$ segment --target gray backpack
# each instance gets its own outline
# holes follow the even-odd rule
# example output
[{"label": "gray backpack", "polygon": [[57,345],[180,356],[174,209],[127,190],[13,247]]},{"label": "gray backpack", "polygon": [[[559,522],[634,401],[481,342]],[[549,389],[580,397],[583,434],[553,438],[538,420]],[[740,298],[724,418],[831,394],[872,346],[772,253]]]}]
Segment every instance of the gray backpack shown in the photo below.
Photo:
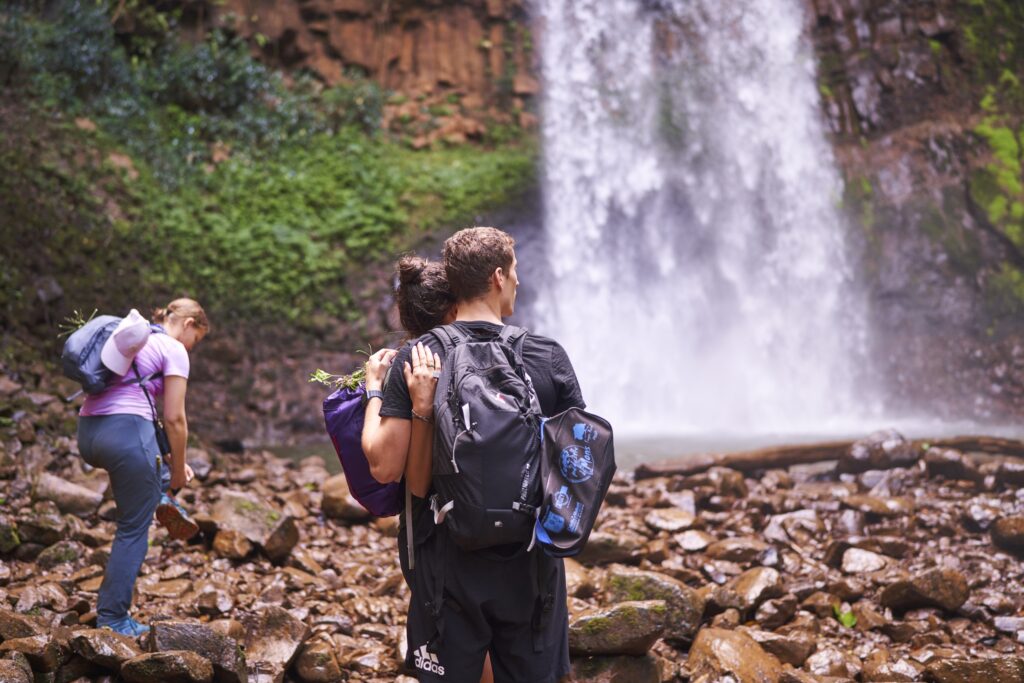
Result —
[{"label": "gray backpack", "polygon": [[90,395],[97,394],[105,390],[114,375],[101,361],[101,351],[105,343],[122,319],[116,316],[102,315],[92,319],[72,333],[65,342],[61,356],[61,363],[63,374],[81,385],[84,392]]},{"label": "gray backpack", "polygon": [[447,350],[434,401],[435,428],[432,481],[435,493],[431,500],[436,524],[445,524],[455,542],[465,550],[476,550],[496,545],[531,542],[536,514],[541,499],[540,476],[540,405],[522,359],[522,347],[527,331],[520,327],[504,326],[497,340],[481,341],[466,337],[452,324],[431,331]]},{"label": "gray backpack", "polygon": [[[63,375],[82,385],[82,390],[65,399],[71,401],[83,392],[90,395],[98,394],[105,390],[115,378],[111,370],[104,365],[101,359],[101,352],[105,343],[123,318],[115,316],[103,315],[92,319],[72,333],[65,342],[61,356],[61,364]],[[141,384],[153,378],[160,377],[161,373],[155,373],[136,380]],[[150,324],[151,333],[164,333],[163,329],[160,325]]]}]

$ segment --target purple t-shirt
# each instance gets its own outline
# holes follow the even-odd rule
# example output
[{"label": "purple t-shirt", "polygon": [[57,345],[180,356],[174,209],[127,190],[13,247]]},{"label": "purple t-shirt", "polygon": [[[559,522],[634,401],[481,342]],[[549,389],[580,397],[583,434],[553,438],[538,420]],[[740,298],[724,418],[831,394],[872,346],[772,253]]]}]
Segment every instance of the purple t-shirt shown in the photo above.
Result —
[{"label": "purple t-shirt", "polygon": [[[80,411],[81,416],[93,416],[117,414],[130,414],[152,419],[153,413],[133,371],[129,370],[124,376],[117,377],[109,387],[101,393],[87,397]],[[134,359],[141,377],[160,371],[164,376],[178,376],[188,378],[190,366],[188,354],[183,344],[166,334],[153,333]],[[148,380],[146,387],[153,401],[164,392],[162,378]]]}]

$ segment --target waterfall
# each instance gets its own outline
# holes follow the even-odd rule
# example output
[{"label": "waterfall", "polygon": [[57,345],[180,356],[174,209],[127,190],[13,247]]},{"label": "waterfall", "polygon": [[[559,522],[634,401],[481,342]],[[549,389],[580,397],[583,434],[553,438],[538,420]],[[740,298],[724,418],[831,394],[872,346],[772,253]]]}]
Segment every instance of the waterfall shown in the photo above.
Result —
[{"label": "waterfall", "polygon": [[609,417],[620,431],[661,434],[698,431],[819,432],[838,428],[861,410],[855,384],[866,344],[864,298],[856,294],[839,205],[842,189],[821,119],[813,50],[805,39],[802,0],[536,0],[543,77],[544,241],[547,271],[532,284],[537,298],[530,313],[532,327],[559,340],[570,354],[591,407]]}]

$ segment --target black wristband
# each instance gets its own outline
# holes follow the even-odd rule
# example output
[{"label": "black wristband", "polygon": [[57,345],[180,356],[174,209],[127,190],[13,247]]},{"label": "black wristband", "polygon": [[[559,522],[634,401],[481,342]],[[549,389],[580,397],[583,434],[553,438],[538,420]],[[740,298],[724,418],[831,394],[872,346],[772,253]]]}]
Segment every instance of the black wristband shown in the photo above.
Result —
[{"label": "black wristband", "polygon": [[379,390],[366,390],[366,399],[367,403],[370,399],[376,398],[380,398],[383,403],[384,396],[383,392]]}]

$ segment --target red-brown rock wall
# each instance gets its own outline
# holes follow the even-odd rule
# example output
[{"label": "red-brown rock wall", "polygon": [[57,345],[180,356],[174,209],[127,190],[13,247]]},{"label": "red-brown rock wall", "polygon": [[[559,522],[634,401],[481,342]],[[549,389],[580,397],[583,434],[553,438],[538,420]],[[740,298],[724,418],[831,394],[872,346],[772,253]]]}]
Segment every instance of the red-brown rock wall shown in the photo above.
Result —
[{"label": "red-brown rock wall", "polygon": [[527,72],[533,71],[532,44],[522,0],[466,0],[446,2],[435,0],[402,0],[377,2],[370,0],[228,0],[205,5],[202,12],[192,10],[189,16],[197,32],[212,26],[230,26],[243,36],[256,40],[266,60],[290,68],[308,68],[330,85],[342,81],[348,69],[357,69],[387,88],[402,92],[432,92],[437,89],[450,89],[490,101],[503,96],[533,96],[537,84]]}]

